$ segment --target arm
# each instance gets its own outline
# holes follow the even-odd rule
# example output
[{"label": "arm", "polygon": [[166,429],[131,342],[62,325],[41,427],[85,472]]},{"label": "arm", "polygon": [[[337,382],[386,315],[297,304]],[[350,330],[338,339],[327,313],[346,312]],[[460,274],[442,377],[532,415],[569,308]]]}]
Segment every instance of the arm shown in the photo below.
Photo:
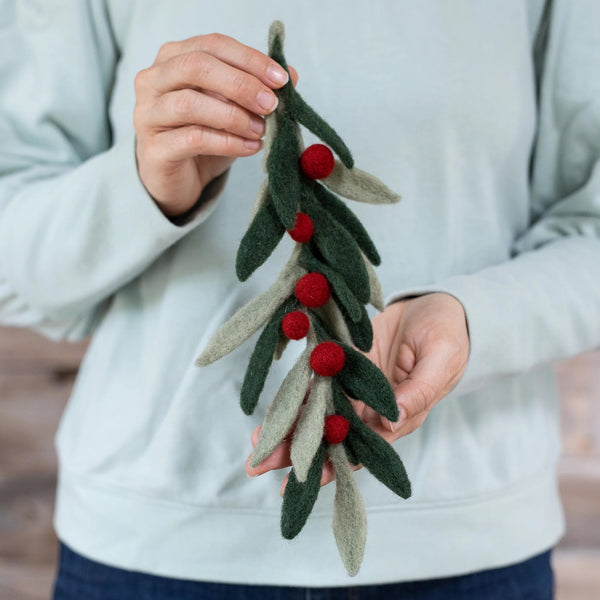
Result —
[{"label": "arm", "polygon": [[[230,166],[236,157],[252,155],[260,149],[261,132],[249,128],[257,112],[263,115],[271,111],[258,105],[262,96],[277,100],[270,87],[280,87],[288,77],[271,58],[226,36],[214,34],[163,44],[154,64],[135,77],[136,101],[132,130],[115,144],[111,138],[108,106],[119,52],[103,0],[53,2],[52,9],[13,7],[12,19],[0,31],[0,42],[11,51],[0,69],[0,298],[0,324],[28,326],[55,339],[80,339],[92,330],[116,291],[144,271],[158,256],[209,217],[216,206]],[[197,91],[198,86],[209,91],[205,94]],[[222,101],[210,93],[219,91]]]},{"label": "arm", "polygon": [[511,260],[471,274],[456,276],[418,288],[396,290],[385,299],[386,305],[407,296],[433,292],[446,292],[461,302],[466,313],[470,337],[470,353],[466,369],[454,390],[458,394],[470,392],[499,376],[527,371],[541,365],[600,347],[600,170],[600,32],[595,24],[600,20],[600,6],[591,0],[572,3],[558,0],[554,3],[541,82],[538,135],[532,166],[532,205],[531,226],[514,241]]}]

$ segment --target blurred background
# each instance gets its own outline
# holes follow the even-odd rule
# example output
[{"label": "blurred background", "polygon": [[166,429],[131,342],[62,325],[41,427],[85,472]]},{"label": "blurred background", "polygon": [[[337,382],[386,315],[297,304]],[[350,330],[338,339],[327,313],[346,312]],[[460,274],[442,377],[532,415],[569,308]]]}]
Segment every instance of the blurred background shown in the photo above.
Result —
[{"label": "blurred background", "polygon": [[[0,327],[0,600],[46,600],[50,597],[57,555],[57,542],[52,526],[56,473],[56,458],[53,439],[61,413],[67,401],[81,360],[89,342],[74,343],[55,343],[28,330]],[[560,489],[567,516],[567,531],[554,554],[554,567],[557,579],[557,600],[600,600],[600,353],[589,353],[555,365],[561,393],[564,452],[559,465]]]}]

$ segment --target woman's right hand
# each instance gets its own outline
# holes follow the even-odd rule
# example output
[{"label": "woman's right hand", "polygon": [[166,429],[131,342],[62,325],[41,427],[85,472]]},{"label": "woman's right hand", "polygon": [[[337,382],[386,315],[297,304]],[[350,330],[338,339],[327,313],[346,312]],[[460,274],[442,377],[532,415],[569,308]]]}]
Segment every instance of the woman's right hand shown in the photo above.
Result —
[{"label": "woman's right hand", "polygon": [[[272,90],[282,87],[289,79],[285,70],[270,57],[225,35],[215,33],[162,44],[153,65],[138,72],[134,81],[136,100],[134,111],[134,126],[136,134],[136,154],[139,176],[146,189],[165,215],[171,217],[184,213],[195,204],[207,183],[227,170],[237,157],[255,154],[262,146],[261,138],[264,132],[264,115],[270,114],[277,107],[277,98]],[[297,72],[289,66],[294,86],[297,81]]]}]

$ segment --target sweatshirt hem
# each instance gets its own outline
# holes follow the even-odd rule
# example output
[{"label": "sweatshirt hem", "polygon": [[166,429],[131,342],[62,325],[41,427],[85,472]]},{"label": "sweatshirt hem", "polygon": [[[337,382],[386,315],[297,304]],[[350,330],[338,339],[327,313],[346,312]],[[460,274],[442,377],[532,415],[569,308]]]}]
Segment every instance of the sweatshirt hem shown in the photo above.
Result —
[{"label": "sweatshirt hem", "polygon": [[[565,532],[565,520],[553,465],[528,480],[525,486],[512,486],[488,498],[447,504],[386,505],[367,508],[367,540],[363,563],[356,577],[350,577],[344,569],[336,547],[332,529],[323,526],[323,519],[332,519],[332,512],[312,513],[303,530],[294,540],[285,540],[280,533],[280,512],[190,505],[155,499],[135,493],[123,494],[63,471],[59,473],[54,526],[59,539],[87,558],[115,567],[168,577],[212,582],[313,587],[354,586],[453,576],[509,565],[529,558],[555,545]],[[229,565],[238,565],[234,572]]]}]

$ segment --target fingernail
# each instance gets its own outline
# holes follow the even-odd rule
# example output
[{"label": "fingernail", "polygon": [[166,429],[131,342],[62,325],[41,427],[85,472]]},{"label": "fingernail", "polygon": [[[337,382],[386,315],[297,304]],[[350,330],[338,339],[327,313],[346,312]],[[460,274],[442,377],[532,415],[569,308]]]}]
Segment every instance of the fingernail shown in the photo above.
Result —
[{"label": "fingernail", "polygon": [[278,84],[287,83],[289,76],[287,72],[283,68],[271,65],[267,68],[267,77],[274,83]]},{"label": "fingernail", "polygon": [[245,140],[245,147],[251,150],[257,150],[261,147],[261,142],[258,140]]},{"label": "fingernail", "polygon": [[252,117],[250,123],[250,129],[254,132],[261,135],[264,133],[265,125],[265,123],[263,119],[255,117]]},{"label": "fingernail", "polygon": [[257,102],[263,109],[268,110],[274,110],[278,103],[278,99],[272,92],[268,92],[262,89],[257,96]]}]

